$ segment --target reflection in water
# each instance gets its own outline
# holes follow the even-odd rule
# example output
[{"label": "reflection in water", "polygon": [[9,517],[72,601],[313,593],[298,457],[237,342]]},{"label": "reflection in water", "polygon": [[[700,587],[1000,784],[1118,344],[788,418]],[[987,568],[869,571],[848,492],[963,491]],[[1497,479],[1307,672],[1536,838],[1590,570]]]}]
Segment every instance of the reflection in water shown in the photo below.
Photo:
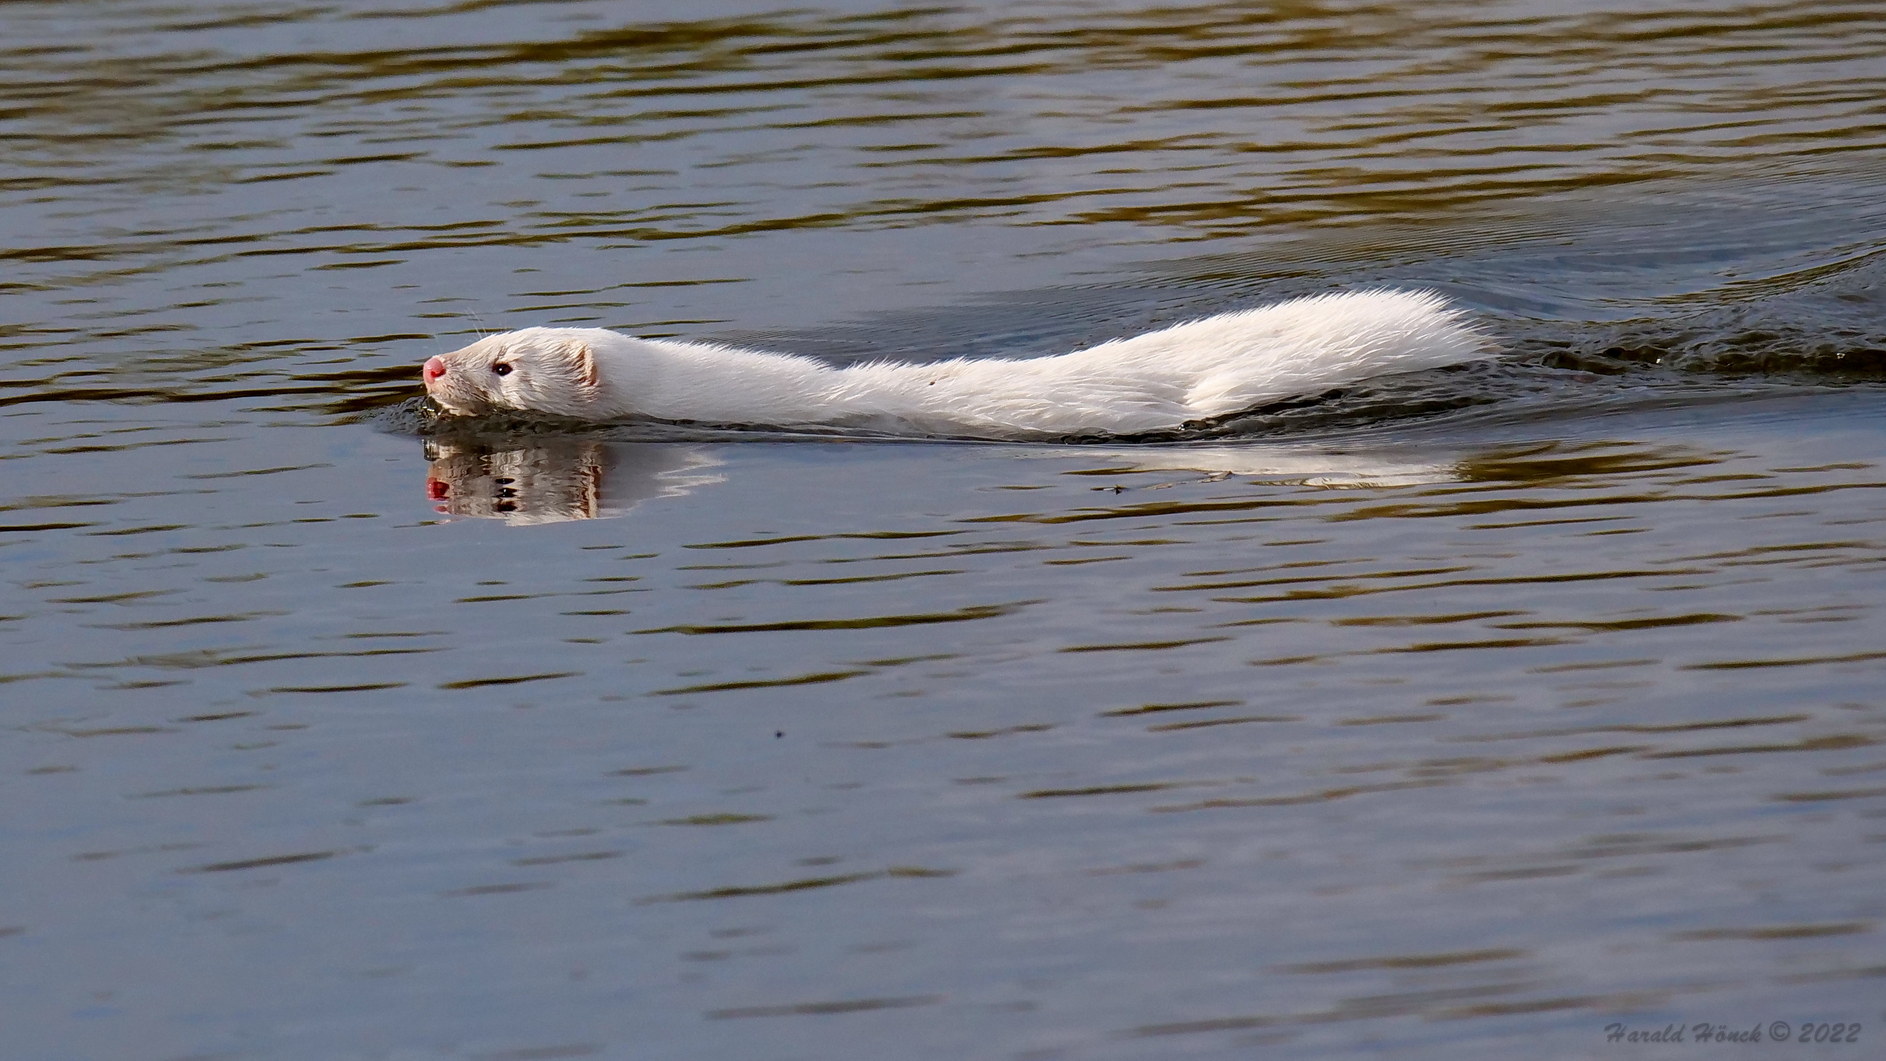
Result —
[{"label": "reflection in water", "polygon": [[[587,437],[539,436],[496,440],[430,440],[426,443],[427,493],[436,510],[449,516],[500,519],[515,526],[618,517],[649,499],[682,495],[726,479],[726,475],[703,471],[724,463],[700,444],[608,441]],[[1084,467],[1069,474],[1103,476],[1140,472],[1195,472],[1210,478],[1239,477],[1317,487],[1408,486],[1460,480],[1462,467],[1455,461],[1403,459],[1381,452],[1350,452],[1306,446],[1223,445],[1097,449],[1051,446],[1014,448],[1028,458],[1083,459]]]},{"label": "reflection in water", "polygon": [[464,441],[427,441],[427,492],[439,512],[459,517],[496,518],[517,526],[619,516],[647,499],[683,495],[697,487],[721,481],[723,476],[700,472],[721,462],[696,446],[662,443],[629,443],[577,437],[542,437],[505,445]]},{"label": "reflection in water", "polygon": [[[1380,451],[1350,451],[1299,446],[1221,444],[1108,450],[1092,454],[1105,460],[1105,465],[1079,474],[1103,475],[1123,471],[1192,471],[1213,477],[1237,476],[1274,482],[1329,487],[1402,486],[1450,482],[1461,478],[1460,466],[1453,461],[1406,458]],[[1043,455],[1067,457],[1067,450],[1048,450]]]}]

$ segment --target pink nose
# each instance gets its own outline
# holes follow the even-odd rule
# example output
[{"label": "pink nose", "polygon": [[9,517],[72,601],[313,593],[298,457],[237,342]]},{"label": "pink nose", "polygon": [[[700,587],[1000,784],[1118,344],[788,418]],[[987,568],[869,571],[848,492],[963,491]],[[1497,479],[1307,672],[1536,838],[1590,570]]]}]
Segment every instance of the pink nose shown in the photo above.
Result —
[{"label": "pink nose", "polygon": [[440,357],[432,356],[424,363],[422,371],[424,380],[429,383],[446,374],[447,368],[445,363]]}]

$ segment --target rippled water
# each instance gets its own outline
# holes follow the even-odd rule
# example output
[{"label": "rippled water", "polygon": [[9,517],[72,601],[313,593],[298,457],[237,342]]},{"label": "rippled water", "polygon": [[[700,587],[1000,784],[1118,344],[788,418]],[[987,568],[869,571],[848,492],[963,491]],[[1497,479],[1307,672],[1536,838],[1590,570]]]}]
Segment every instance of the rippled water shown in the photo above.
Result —
[{"label": "rippled water", "polygon": [[[8,1058],[1135,1058],[1191,1056],[1866,1056],[1886,1028],[1880,997],[1886,717],[1886,294],[1886,22],[1871,3],[965,5],[237,2],[16,2],[0,5],[0,440],[0,779],[0,1020]],[[1268,298],[1389,283],[1444,290],[1502,340],[1501,361],[1304,397],[1162,444],[988,445],[634,425],[582,431],[522,422],[439,425],[418,399],[417,363],[484,330],[555,321],[769,345],[839,359],[1045,353]],[[1765,1031],[1762,1044],[1693,1044],[1701,1023]],[[1608,1042],[1677,1023],[1689,1045]]]}]

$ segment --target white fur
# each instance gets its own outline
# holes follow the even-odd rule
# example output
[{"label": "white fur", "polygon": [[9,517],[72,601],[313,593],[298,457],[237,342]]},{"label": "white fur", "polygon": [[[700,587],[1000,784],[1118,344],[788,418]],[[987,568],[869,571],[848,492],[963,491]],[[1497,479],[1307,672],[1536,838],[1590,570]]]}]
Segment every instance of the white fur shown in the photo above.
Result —
[{"label": "white fur", "polygon": [[1061,355],[1029,359],[957,359],[927,364],[869,363],[839,368],[805,357],[689,342],[632,338],[600,329],[530,328],[490,337],[427,363],[428,393],[449,412],[531,411],[597,422],[636,418],[770,426],[841,425],[985,438],[1046,437],[1101,433],[1120,435],[1165,430],[1250,409],[1271,400],[1318,392],[1373,376],[1436,367],[1486,356],[1488,344],[1456,311],[1432,293],[1379,291],[1317,296],[1207,318]]}]

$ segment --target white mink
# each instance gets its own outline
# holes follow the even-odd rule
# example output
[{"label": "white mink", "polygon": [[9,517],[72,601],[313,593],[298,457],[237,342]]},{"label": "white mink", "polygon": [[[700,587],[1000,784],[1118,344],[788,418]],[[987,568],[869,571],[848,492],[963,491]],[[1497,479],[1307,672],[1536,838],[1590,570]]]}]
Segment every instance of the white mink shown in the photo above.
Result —
[{"label": "white mink", "polygon": [[1157,432],[1386,374],[1438,367],[1487,356],[1490,344],[1457,310],[1433,293],[1388,290],[1307,297],[1206,318],[1060,355],[1024,359],[962,358],[931,363],[872,362],[838,368],[807,357],[683,341],[635,338],[600,329],[537,327],[495,335],[424,363],[427,393],[449,413],[533,412],[598,422],[640,418],[775,427],[835,425],[979,438],[1017,438]]}]

